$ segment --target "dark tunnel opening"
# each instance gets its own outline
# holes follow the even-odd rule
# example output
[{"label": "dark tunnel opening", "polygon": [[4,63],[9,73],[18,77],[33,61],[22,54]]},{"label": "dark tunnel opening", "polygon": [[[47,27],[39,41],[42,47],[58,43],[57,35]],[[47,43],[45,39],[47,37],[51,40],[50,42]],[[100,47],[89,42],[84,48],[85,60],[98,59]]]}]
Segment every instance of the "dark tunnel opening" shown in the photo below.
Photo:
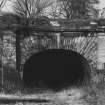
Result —
[{"label": "dark tunnel opening", "polygon": [[26,86],[31,88],[36,87],[40,87],[38,88],[45,86],[47,88],[55,91],[60,90],[67,88],[71,86],[82,86],[83,84],[86,85],[89,83],[90,79],[90,67],[88,61],[82,56],[78,53],[70,50],[58,49],[51,49],[43,51],[37,53],[33,55],[28,59],[24,65],[23,72],[23,79]]}]

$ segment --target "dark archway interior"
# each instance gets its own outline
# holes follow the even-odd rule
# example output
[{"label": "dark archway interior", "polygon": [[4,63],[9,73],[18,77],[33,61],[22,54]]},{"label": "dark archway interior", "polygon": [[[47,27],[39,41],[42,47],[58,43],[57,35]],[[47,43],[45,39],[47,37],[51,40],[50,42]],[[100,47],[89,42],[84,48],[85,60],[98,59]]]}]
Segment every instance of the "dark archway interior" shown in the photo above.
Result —
[{"label": "dark archway interior", "polygon": [[33,55],[28,59],[24,65],[23,72],[23,79],[26,86],[31,87],[35,87],[33,86],[39,87],[44,86],[48,88],[48,89],[57,90],[66,88],[72,86],[83,85],[83,82],[89,80],[90,76],[90,68],[87,60],[82,56],[78,53],[70,50],[58,49],[51,49],[43,51],[42,51]]}]

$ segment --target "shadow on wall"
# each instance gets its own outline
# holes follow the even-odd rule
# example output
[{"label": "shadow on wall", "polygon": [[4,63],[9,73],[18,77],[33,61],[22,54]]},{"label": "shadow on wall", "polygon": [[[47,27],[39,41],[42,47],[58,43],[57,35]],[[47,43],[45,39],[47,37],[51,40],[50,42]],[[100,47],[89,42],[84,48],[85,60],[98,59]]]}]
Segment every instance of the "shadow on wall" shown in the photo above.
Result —
[{"label": "shadow on wall", "polygon": [[28,59],[24,65],[23,72],[23,78],[25,85],[31,88],[36,87],[42,87],[44,86],[49,89],[56,91],[61,90],[67,88],[71,86],[82,86],[84,82],[86,86],[89,83],[90,79],[90,67],[87,60],[82,56],[78,53],[70,50],[58,49],[50,49],[48,50],[42,51],[33,55]]}]

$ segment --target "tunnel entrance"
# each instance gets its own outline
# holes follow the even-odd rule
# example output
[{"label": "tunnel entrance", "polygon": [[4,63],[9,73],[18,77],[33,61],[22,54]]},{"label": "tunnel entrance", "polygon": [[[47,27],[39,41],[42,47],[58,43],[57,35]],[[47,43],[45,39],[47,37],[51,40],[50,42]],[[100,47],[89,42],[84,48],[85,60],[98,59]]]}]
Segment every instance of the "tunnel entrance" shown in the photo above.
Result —
[{"label": "tunnel entrance", "polygon": [[44,86],[49,89],[56,90],[61,90],[71,86],[82,86],[85,82],[85,85],[89,83],[90,79],[90,67],[88,61],[82,56],[78,53],[70,50],[58,49],[51,49],[43,51],[37,53],[33,55],[28,59],[24,65],[23,72],[23,78],[25,85],[32,88],[33,87],[42,87]]}]

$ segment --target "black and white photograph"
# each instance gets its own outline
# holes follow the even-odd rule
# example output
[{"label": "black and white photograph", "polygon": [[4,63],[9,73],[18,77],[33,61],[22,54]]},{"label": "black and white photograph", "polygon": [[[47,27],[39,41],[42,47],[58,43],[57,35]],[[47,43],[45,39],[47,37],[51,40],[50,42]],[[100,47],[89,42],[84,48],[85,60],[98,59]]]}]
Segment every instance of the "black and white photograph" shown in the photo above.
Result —
[{"label": "black and white photograph", "polygon": [[0,0],[0,105],[105,105],[105,0]]}]

